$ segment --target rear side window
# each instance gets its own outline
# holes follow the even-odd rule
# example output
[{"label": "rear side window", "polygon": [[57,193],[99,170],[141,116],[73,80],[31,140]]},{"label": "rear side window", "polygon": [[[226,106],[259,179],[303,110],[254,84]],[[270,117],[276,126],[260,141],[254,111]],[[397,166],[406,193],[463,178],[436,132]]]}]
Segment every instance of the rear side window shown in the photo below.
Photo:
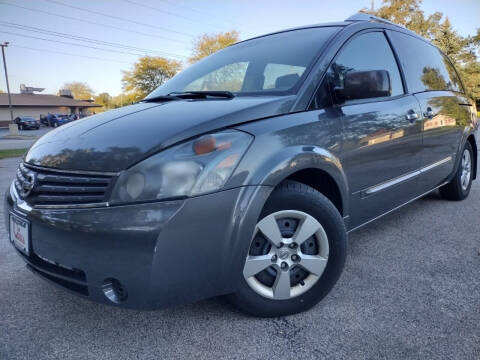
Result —
[{"label": "rear side window", "polygon": [[461,83],[450,61],[434,46],[426,42],[409,35],[390,30],[389,34],[392,38],[393,43],[398,52],[401,63],[405,73],[409,92],[414,93],[428,91],[437,91],[448,90],[461,92]]},{"label": "rear side window", "polygon": [[447,69],[449,76],[450,81],[452,85],[452,89],[453,91],[464,92],[462,84],[457,72],[451,62],[446,56],[442,54],[443,61]]},{"label": "rear side window", "polygon": [[355,37],[353,40],[346,44],[331,66],[330,72],[333,76],[334,86],[342,87],[344,77],[347,72],[354,71],[384,70],[388,71],[390,76],[392,89],[392,96],[400,95],[404,93],[402,82],[398,66],[390,46],[383,33],[379,32],[371,32]]}]

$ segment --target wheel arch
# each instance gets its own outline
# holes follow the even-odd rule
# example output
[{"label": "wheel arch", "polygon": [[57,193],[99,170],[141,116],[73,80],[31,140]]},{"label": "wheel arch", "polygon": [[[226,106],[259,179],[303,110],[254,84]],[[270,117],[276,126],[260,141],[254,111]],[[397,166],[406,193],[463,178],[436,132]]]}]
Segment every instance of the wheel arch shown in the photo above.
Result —
[{"label": "wheel arch", "polygon": [[311,187],[325,195],[334,205],[342,216],[344,216],[344,207],[342,195],[338,185],[332,176],[324,170],[316,168],[306,168],[293,173],[284,180],[291,180],[299,182]]},{"label": "wheel arch", "polygon": [[243,184],[263,185],[275,187],[287,180],[294,180],[310,186],[329,198],[344,218],[348,218],[349,211],[348,206],[348,185],[342,165],[339,159],[329,151],[325,149],[313,146],[294,146],[285,148],[269,157],[263,159],[252,167],[256,170],[249,169],[248,180]]},{"label": "wheel arch", "polygon": [[470,134],[467,139],[468,143],[469,141],[471,145],[473,150],[473,159],[474,157],[473,166],[473,179],[475,179],[477,178],[477,174],[478,154],[478,150],[475,137],[473,134]]}]

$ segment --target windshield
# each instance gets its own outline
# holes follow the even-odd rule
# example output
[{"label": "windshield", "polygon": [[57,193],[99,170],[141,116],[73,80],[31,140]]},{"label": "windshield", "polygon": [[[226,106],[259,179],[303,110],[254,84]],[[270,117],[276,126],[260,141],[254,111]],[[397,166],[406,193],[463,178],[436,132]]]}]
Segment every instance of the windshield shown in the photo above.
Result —
[{"label": "windshield", "polygon": [[322,47],[330,37],[338,31],[340,27],[318,27],[278,33],[246,41],[226,48],[192,65],[149,94],[146,99],[180,92],[197,91],[227,91],[237,94],[280,95],[292,93],[312,63]]}]

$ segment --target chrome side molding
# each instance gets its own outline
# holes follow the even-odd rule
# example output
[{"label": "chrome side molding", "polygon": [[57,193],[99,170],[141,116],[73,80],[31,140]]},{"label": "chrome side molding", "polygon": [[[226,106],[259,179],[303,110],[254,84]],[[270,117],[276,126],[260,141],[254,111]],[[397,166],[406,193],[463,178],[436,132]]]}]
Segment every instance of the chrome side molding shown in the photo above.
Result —
[{"label": "chrome side molding", "polygon": [[363,191],[362,192],[362,197],[369,196],[404,182],[414,178],[435,168],[449,162],[453,160],[452,156],[448,156],[448,157],[427,166],[423,167],[418,170],[406,174],[396,178],[377,185],[375,185]]}]

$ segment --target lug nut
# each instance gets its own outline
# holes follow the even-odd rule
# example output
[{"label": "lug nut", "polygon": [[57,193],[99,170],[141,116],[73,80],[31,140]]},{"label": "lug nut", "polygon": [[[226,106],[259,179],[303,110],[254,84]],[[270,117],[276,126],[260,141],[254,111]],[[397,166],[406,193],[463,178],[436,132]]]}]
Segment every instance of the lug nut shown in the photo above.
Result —
[{"label": "lug nut", "polygon": [[297,246],[297,244],[295,243],[291,243],[289,246],[290,249],[295,249]]},{"label": "lug nut", "polygon": [[284,246],[285,245],[281,242],[280,242],[277,247],[278,248],[280,248]]},{"label": "lug nut", "polygon": [[288,264],[286,262],[282,262],[281,265],[281,269],[284,270],[288,269]]},{"label": "lug nut", "polygon": [[300,260],[300,257],[297,255],[295,254],[291,256],[292,261],[296,262]]},{"label": "lug nut", "polygon": [[277,255],[273,255],[271,259],[272,262],[276,262],[277,260]]}]

